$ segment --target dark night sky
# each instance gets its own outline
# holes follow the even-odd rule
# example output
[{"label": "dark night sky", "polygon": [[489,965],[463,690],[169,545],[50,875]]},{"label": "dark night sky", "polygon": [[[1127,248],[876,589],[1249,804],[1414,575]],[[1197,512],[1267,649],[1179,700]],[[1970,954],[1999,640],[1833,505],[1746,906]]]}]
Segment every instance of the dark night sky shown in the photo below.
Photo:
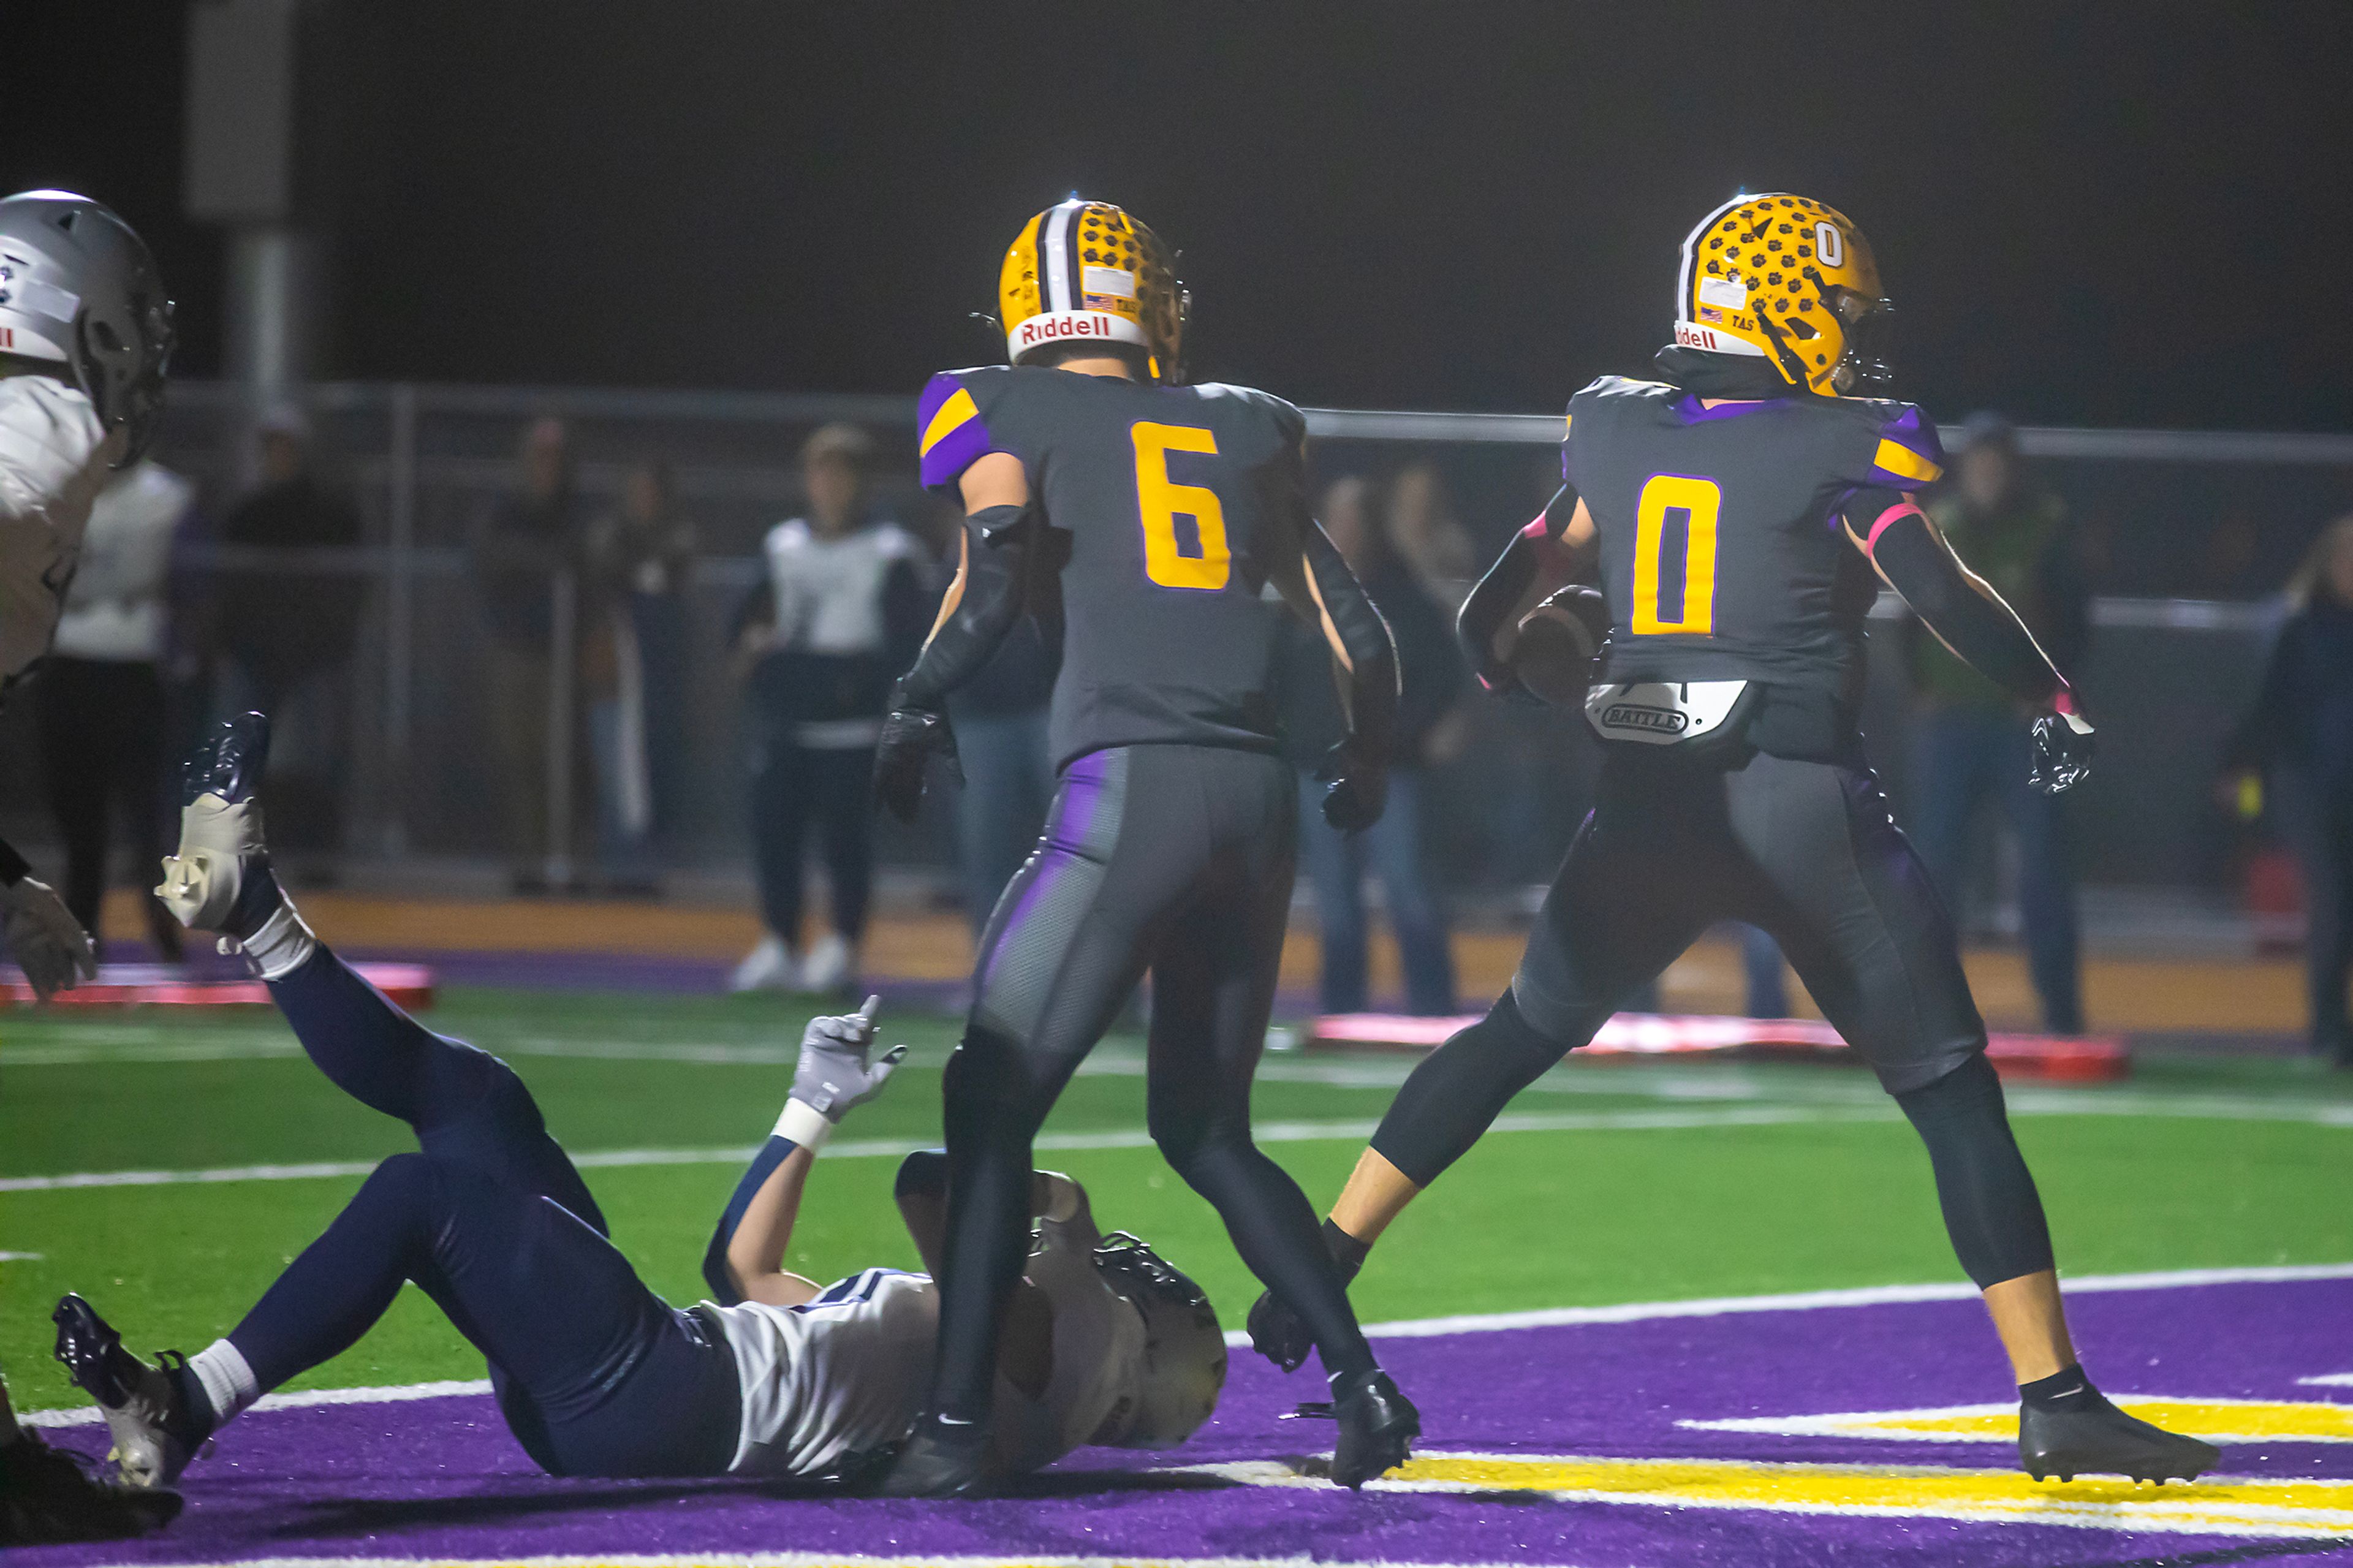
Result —
[{"label": "dark night sky", "polygon": [[[1901,389],[1947,416],[1991,404],[2042,423],[2322,428],[2353,426],[2353,8],[2337,3],[2253,6],[1540,5],[818,5],[594,0],[343,0],[312,79],[322,207],[334,220],[332,374],[442,379],[912,392],[929,370],[991,355],[965,312],[990,308],[998,256],[1026,216],[1072,188],[1127,204],[1180,248],[1197,303],[1196,374],[1255,382],[1305,404],[1547,409],[1599,371],[1639,369],[1667,328],[1674,247],[1695,217],[1736,187],[1798,189],[1844,208],[1873,236],[1905,324]],[[181,5],[15,5],[0,89],[0,186],[69,183],[113,201],[154,238],[184,305],[190,371],[217,367],[219,241],[177,217]]]}]

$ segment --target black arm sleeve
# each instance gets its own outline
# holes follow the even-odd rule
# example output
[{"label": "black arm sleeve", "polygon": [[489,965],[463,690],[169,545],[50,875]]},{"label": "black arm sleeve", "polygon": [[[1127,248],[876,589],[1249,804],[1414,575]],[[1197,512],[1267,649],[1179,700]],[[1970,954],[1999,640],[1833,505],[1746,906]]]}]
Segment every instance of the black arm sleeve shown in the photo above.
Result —
[{"label": "black arm sleeve", "polygon": [[4,840],[0,840],[0,887],[12,887],[30,873],[29,864],[10,846]]},{"label": "black arm sleeve", "polygon": [[1859,492],[1841,509],[1847,527],[1856,538],[1868,541],[1865,549],[1881,574],[1926,625],[1977,671],[2022,700],[2038,703],[2049,701],[2065,684],[2010,606],[1978,590],[1947,543],[1916,508],[1888,521],[1873,540],[1869,533],[1885,513],[1910,504],[1900,492],[1872,488]]},{"label": "black arm sleeve", "polygon": [[979,672],[1014,626],[1024,608],[1037,521],[1028,508],[1007,505],[985,510],[966,518],[962,595],[955,607],[938,626],[892,694],[892,708],[937,712],[944,709],[947,694]]},{"label": "black arm sleeve", "polygon": [[1348,660],[1350,741],[1368,760],[1385,765],[1392,759],[1399,690],[1398,668],[1391,632],[1340,553],[1317,523],[1308,520],[1302,532],[1303,554],[1325,616]]}]

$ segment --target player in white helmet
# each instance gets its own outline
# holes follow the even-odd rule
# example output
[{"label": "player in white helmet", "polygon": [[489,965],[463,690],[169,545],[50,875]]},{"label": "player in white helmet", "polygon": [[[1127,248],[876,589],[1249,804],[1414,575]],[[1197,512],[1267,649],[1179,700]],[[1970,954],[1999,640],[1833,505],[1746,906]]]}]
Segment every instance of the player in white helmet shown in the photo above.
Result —
[{"label": "player in white helmet", "polygon": [[[0,199],[0,699],[47,653],[73,574],[91,505],[110,471],[135,461],[153,430],[174,340],[172,310],[152,257],[134,231],[102,204],[69,193],[42,189]],[[96,973],[91,942],[49,887],[33,878],[20,855],[0,841],[0,917],[8,950],[42,999]]]},{"label": "player in white helmet", "polygon": [[[745,1475],[860,1483],[914,1426],[929,1383],[940,1308],[929,1276],[872,1268],[825,1287],[782,1268],[812,1160],[844,1114],[881,1092],[904,1052],[875,1050],[874,1006],[809,1024],[783,1116],[726,1206],[703,1262],[713,1299],[680,1310],[654,1295],[607,1237],[600,1208],[515,1073],[490,1054],[434,1034],[403,1014],[314,938],[271,874],[254,787],[266,759],[267,721],[256,713],[223,724],[187,770],[181,844],[157,892],[185,923],[240,943],[313,1062],[353,1098],[411,1124],[420,1149],[386,1159],[321,1237],[295,1259],[228,1335],[194,1356],[142,1361],[79,1295],[58,1304],[58,1357],[104,1410],[126,1481],[165,1486],[211,1436],[266,1392],[349,1347],[388,1308],[405,1280],[418,1284],[486,1357],[503,1415],[523,1448],[549,1473],[566,1476]],[[1086,1443],[1162,1449],[1184,1441],[1213,1411],[1227,1365],[1221,1330],[1199,1289],[1132,1237],[1096,1231],[1083,1190],[1068,1177],[1039,1172],[1031,1180],[1036,1236],[997,1369],[990,1474],[1032,1471]],[[945,1154],[923,1151],[901,1165],[895,1195],[926,1263],[937,1257],[945,1226]]]}]

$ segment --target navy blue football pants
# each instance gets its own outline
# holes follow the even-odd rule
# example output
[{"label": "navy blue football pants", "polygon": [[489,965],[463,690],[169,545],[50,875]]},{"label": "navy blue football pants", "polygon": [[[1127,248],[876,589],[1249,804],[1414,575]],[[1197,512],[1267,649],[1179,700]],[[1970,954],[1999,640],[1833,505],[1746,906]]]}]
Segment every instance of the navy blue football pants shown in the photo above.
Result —
[{"label": "navy blue football pants", "polygon": [[365,1105],[410,1123],[420,1149],[385,1159],[322,1237],[294,1260],[229,1336],[265,1392],[351,1347],[385,1312],[404,1281],[416,1282],[484,1356],[508,1424],[530,1456],[553,1475],[712,1475],[725,1472],[738,1445],[741,1408],[735,1361],[714,1323],[655,1297],[609,1239],[601,1212],[519,1078],[494,1056],[426,1030],[323,947],[270,990],[309,1056],[332,1081]]},{"label": "navy blue football pants", "polygon": [[987,1417],[1002,1313],[1029,1252],[1032,1140],[1059,1093],[1149,972],[1154,979],[1147,1068],[1147,1127],[1172,1167],[1218,1209],[1245,1264],[1299,1313],[1335,1376],[1367,1370],[1374,1364],[1304,1194],[1250,1139],[1249,1098],[1272,1004],[1295,867],[1296,784],[1289,764],[1271,755],[1229,748],[1150,743],[1089,752],[1064,770],[1043,837],[997,903],[984,935],[967,1029],[944,1074],[944,1127],[949,1163],[949,1214],[933,1412],[973,1423]]}]

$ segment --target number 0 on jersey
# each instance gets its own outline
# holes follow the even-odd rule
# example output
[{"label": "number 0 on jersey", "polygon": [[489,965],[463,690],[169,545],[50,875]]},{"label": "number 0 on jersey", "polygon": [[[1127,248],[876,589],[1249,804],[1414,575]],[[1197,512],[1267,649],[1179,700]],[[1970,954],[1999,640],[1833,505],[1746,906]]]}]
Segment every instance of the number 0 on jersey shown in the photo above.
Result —
[{"label": "number 0 on jersey", "polygon": [[[1632,572],[1630,629],[1636,635],[1674,634],[1712,636],[1717,533],[1722,492],[1715,481],[1702,478],[1661,473],[1650,479],[1640,492]],[[1680,603],[1662,606],[1662,558],[1670,543],[1671,521],[1681,535]]]}]

